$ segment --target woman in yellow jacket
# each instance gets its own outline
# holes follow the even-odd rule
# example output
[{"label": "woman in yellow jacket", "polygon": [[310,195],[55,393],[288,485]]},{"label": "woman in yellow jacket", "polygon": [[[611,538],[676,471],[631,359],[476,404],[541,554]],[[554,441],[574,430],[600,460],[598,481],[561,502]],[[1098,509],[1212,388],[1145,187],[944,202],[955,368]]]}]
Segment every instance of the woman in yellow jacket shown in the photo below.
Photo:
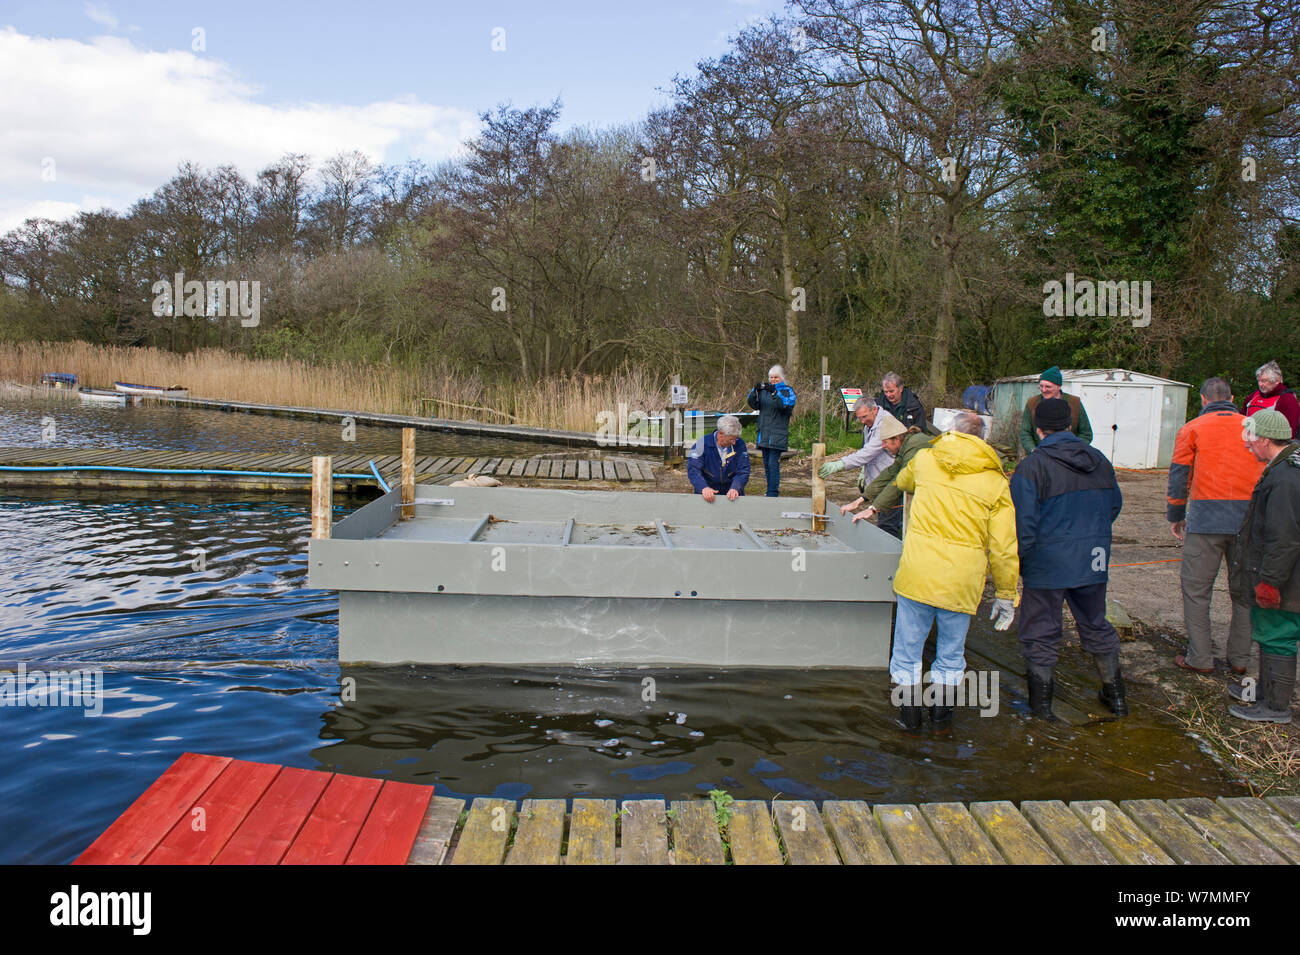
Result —
[{"label": "woman in yellow jacket", "polygon": [[890,666],[895,704],[900,706],[900,725],[913,732],[920,728],[922,651],[933,622],[938,621],[938,649],[929,677],[935,688],[924,699],[942,699],[929,709],[936,730],[949,729],[956,692],[965,671],[964,646],[968,626],[981,601],[987,568],[991,565],[995,587],[994,619],[998,630],[1006,630],[1014,619],[1017,580],[1019,572],[1015,517],[1008,481],[995,451],[982,440],[983,422],[977,415],[964,414],[931,447],[920,450],[894,481],[900,490],[914,494],[894,586],[898,602]]}]

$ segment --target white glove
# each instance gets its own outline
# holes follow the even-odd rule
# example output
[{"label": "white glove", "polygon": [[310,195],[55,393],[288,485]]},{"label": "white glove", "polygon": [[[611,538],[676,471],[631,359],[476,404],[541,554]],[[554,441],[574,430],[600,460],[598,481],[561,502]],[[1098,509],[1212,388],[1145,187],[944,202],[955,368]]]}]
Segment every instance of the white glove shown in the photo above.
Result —
[{"label": "white glove", "polygon": [[995,630],[1002,631],[1008,630],[1014,620],[1015,612],[1015,607],[1012,599],[997,598],[994,602],[989,619],[995,621],[994,626]]}]

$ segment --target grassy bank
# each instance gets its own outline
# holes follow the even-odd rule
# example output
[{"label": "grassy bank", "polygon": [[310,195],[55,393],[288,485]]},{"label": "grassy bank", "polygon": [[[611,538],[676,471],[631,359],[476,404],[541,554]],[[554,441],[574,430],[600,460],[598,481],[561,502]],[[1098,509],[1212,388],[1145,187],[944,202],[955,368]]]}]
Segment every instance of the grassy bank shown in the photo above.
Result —
[{"label": "grassy bank", "polygon": [[[600,411],[617,411],[621,403],[631,410],[662,408],[667,388],[658,377],[638,369],[610,375],[551,379],[538,382],[491,382],[474,375],[457,374],[445,367],[418,368],[350,363],[313,364],[293,359],[253,359],[218,350],[205,350],[183,355],[152,348],[105,347],[74,343],[0,344],[0,379],[34,385],[44,371],[75,372],[84,387],[112,388],[115,380],[188,388],[194,397],[307,407],[475,420],[594,432]],[[740,408],[744,396],[693,394],[703,405]]]},{"label": "grassy bank", "polygon": [[[353,363],[314,364],[294,359],[254,359],[215,349],[179,354],[152,348],[95,346],[83,342],[0,344],[0,380],[34,385],[45,371],[76,373],[83,387],[112,388],[114,380],[188,388],[193,397],[328,409],[412,415],[594,432],[600,412],[619,410],[657,412],[666,403],[667,377],[643,370],[630,368],[608,376],[553,378],[535,382],[489,381],[442,367],[419,368]],[[802,400],[790,430],[790,448],[809,451],[819,432],[815,390],[810,401]],[[692,387],[692,406],[709,409],[745,410],[746,387],[710,392]],[[842,413],[827,412],[827,439],[829,455],[860,446],[861,435],[845,433]],[[744,434],[752,443],[755,426],[749,425]]]}]

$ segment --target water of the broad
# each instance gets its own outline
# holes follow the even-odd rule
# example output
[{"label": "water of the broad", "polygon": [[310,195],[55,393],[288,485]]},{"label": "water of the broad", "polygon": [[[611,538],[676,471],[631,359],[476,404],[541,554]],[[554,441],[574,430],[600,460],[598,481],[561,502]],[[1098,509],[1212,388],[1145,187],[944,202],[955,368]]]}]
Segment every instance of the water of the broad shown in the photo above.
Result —
[{"label": "water of the broad", "polygon": [[[998,716],[960,711],[951,737],[906,738],[893,728],[885,673],[856,671],[374,667],[340,667],[337,661],[337,598],[306,587],[307,501],[183,496],[163,498],[12,491],[0,497],[0,668],[102,670],[102,716],[74,706],[0,707],[0,862],[67,862],[74,858],[180,754],[187,751],[436,785],[444,796],[697,798],[718,787],[739,798],[839,798],[889,802],[1162,797],[1230,792],[1233,784],[1175,726],[1140,706],[1128,720],[1058,728],[1024,720],[1022,702],[1004,687]],[[343,443],[338,425],[159,406],[96,409],[64,401],[7,399],[0,407],[0,448],[38,445],[53,418],[56,440],[79,446],[398,453],[401,438],[396,430],[359,427],[355,443]],[[420,452],[431,454],[536,454],[555,448],[421,433]],[[973,632],[990,641],[996,637],[978,622]]]}]

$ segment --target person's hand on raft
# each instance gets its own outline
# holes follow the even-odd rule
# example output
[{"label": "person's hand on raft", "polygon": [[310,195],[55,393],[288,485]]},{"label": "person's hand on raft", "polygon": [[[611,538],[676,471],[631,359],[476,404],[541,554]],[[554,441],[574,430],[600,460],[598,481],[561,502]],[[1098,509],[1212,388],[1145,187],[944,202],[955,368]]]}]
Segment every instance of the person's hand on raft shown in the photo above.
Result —
[{"label": "person's hand on raft", "polygon": [[855,523],[860,520],[868,520],[878,513],[873,506],[869,506],[862,511],[857,513],[853,517],[851,521]]},{"label": "person's hand on raft", "polygon": [[[701,495],[706,502],[711,503],[713,502],[718,493],[713,489],[707,487],[701,491]],[[726,497],[729,501],[733,501],[737,499],[739,495],[739,491],[733,488],[726,493]]]}]

